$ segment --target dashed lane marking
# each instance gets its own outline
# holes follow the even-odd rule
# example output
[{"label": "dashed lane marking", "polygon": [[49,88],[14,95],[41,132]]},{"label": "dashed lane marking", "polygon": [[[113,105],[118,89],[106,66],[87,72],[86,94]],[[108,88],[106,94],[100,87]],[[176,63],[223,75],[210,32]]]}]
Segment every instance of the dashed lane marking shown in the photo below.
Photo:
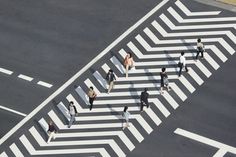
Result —
[{"label": "dashed lane marking", "polygon": [[20,115],[24,117],[28,116],[27,115],[18,111],[12,109],[2,106],[0,106],[0,110],[1,109],[17,114]]}]

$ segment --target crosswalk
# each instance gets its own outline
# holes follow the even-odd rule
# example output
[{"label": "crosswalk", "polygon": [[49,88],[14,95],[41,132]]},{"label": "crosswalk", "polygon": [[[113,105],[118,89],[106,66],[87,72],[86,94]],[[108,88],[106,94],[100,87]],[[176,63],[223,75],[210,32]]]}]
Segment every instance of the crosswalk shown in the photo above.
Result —
[{"label": "crosswalk", "polygon": [[[179,104],[187,99],[189,95],[195,91],[225,62],[235,53],[236,35],[235,37],[236,21],[236,17],[221,17],[221,11],[210,11],[194,12],[190,11],[183,1],[178,0],[168,2],[169,7],[161,13],[156,13],[151,17],[152,21],[144,26],[145,27],[121,47],[109,59],[100,61],[101,66],[94,69],[92,73],[72,90],[66,93],[64,99],[59,102],[34,124],[29,128],[13,143],[4,151],[0,155],[0,157],[17,156],[17,157],[26,156],[72,155],[114,157],[114,156],[125,157],[127,153],[133,151],[138,143],[140,143],[162,123],[180,106]],[[159,73],[162,67],[166,67],[172,90],[161,95],[159,91],[160,85],[160,78]],[[190,70],[179,78],[177,65],[181,50],[185,51],[188,65]],[[135,63],[135,69],[130,69],[128,78],[125,77],[125,70],[122,64],[125,56],[127,52],[133,52]],[[113,69],[117,78],[114,88],[110,94],[106,93],[108,86],[104,77],[109,69]],[[140,101],[139,96],[144,88],[147,88],[150,95],[150,108],[144,108],[144,112],[140,112]],[[58,129],[55,140],[47,144],[47,131],[48,127],[47,123],[50,119],[53,121]],[[72,100],[79,113],[75,120],[75,124],[68,128],[68,123],[70,118],[67,105]],[[196,39],[201,38],[206,50],[203,60],[193,60],[196,53]],[[123,123],[122,112],[125,105],[129,106],[129,112],[131,113],[129,129],[122,130]],[[89,111],[89,101],[86,93],[90,86],[93,86],[96,93],[98,94],[94,104],[93,110]]]}]

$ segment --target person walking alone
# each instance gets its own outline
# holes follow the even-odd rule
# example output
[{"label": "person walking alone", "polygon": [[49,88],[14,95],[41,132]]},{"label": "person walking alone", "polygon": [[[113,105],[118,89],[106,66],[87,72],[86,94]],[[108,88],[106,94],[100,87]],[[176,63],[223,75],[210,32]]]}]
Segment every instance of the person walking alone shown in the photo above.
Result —
[{"label": "person walking alone", "polygon": [[148,97],[149,97],[149,93],[147,92],[147,88],[145,88],[143,92],[141,92],[140,100],[141,104],[140,112],[141,111],[142,112],[143,111],[143,107],[146,106],[148,107],[146,108],[149,108]]},{"label": "person walking alone", "polygon": [[201,53],[201,57],[203,60],[204,57],[203,52],[205,51],[204,48],[203,42],[202,44],[200,37],[197,41],[197,51],[196,60],[198,59],[199,53]]},{"label": "person walking alone", "polygon": [[130,52],[128,52],[124,60],[124,64],[126,71],[126,79],[128,76],[128,71],[132,68],[134,67],[134,63],[132,55]]},{"label": "person walking alone", "polygon": [[94,101],[97,95],[93,89],[92,85],[89,89],[88,94],[90,106],[90,110],[92,110],[93,104]]},{"label": "person walking alone", "polygon": [[186,64],[186,60],[184,54],[185,54],[182,50],[180,58],[178,65],[180,69],[179,68],[179,72],[178,76],[180,77],[181,76],[183,67],[185,67],[186,72],[188,72],[188,69]]},{"label": "person walking alone", "polygon": [[160,93],[163,94],[164,94],[163,89],[165,86],[169,92],[170,89],[169,84],[168,77],[166,73],[166,68],[163,67],[161,73],[160,71],[161,82],[160,80],[161,84]]},{"label": "person walking alone", "polygon": [[109,94],[111,90],[112,88],[113,90],[114,84],[114,80],[115,82],[116,78],[112,69],[110,69],[106,76],[106,79],[109,85],[107,93]]},{"label": "person walking alone", "polygon": [[130,113],[126,110],[128,110],[128,106],[126,106],[125,105],[124,110],[122,115],[126,122],[124,126],[123,125],[123,130],[128,127],[131,125],[129,125],[129,121]]},{"label": "person walking alone", "polygon": [[48,128],[49,127],[47,132],[49,136],[47,142],[48,144],[50,142],[52,138],[55,139],[56,138],[55,135],[57,131],[55,127],[56,126],[54,126],[52,121],[49,121],[49,122],[48,126],[49,124]]},{"label": "person walking alone", "polygon": [[71,126],[75,121],[75,117],[78,112],[77,111],[76,107],[74,106],[74,102],[72,101],[70,101],[68,109],[69,109],[70,119],[68,126],[69,129]]}]

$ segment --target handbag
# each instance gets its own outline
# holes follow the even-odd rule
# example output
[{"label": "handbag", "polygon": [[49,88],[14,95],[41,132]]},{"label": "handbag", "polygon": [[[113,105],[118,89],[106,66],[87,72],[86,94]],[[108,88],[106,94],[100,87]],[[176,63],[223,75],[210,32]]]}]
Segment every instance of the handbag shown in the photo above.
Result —
[{"label": "handbag", "polygon": [[168,78],[165,77],[163,80],[163,83],[167,86],[169,83]]},{"label": "handbag", "polygon": [[182,64],[184,63],[178,62],[177,66],[180,67],[182,67]]}]

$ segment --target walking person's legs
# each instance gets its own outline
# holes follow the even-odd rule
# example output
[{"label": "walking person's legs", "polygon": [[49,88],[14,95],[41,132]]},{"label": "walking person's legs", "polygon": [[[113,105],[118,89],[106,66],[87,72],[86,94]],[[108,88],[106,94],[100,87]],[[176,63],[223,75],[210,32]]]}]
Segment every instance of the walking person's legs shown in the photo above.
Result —
[{"label": "walking person's legs", "polygon": [[185,71],[188,72],[188,69],[186,64],[185,67]]},{"label": "walking person's legs", "polygon": [[179,75],[178,73],[179,77],[180,77],[182,73],[182,71],[183,65],[182,65],[178,68],[180,68],[179,71]]},{"label": "walking person's legs", "polygon": [[75,115],[71,115],[68,127],[69,129],[75,120]]},{"label": "walking person's legs", "polygon": [[48,144],[51,140],[51,138],[55,139],[55,135],[54,137],[55,132],[49,132],[49,136],[47,142]]},{"label": "walking person's legs", "polygon": [[142,100],[140,106],[141,104],[140,109],[140,111],[143,111],[143,108],[144,104]]},{"label": "walking person's legs", "polygon": [[112,88],[113,90],[114,82],[115,81],[111,81],[109,84],[108,92],[109,94]]},{"label": "walking person's legs", "polygon": [[204,58],[204,51],[201,51],[201,58]]},{"label": "walking person's legs", "polygon": [[129,65],[126,65],[126,79],[128,76]]},{"label": "walking person's legs", "polygon": [[200,51],[197,51],[196,59],[197,61]]},{"label": "walking person's legs", "polygon": [[92,110],[94,98],[89,98],[90,108],[90,110]]}]

